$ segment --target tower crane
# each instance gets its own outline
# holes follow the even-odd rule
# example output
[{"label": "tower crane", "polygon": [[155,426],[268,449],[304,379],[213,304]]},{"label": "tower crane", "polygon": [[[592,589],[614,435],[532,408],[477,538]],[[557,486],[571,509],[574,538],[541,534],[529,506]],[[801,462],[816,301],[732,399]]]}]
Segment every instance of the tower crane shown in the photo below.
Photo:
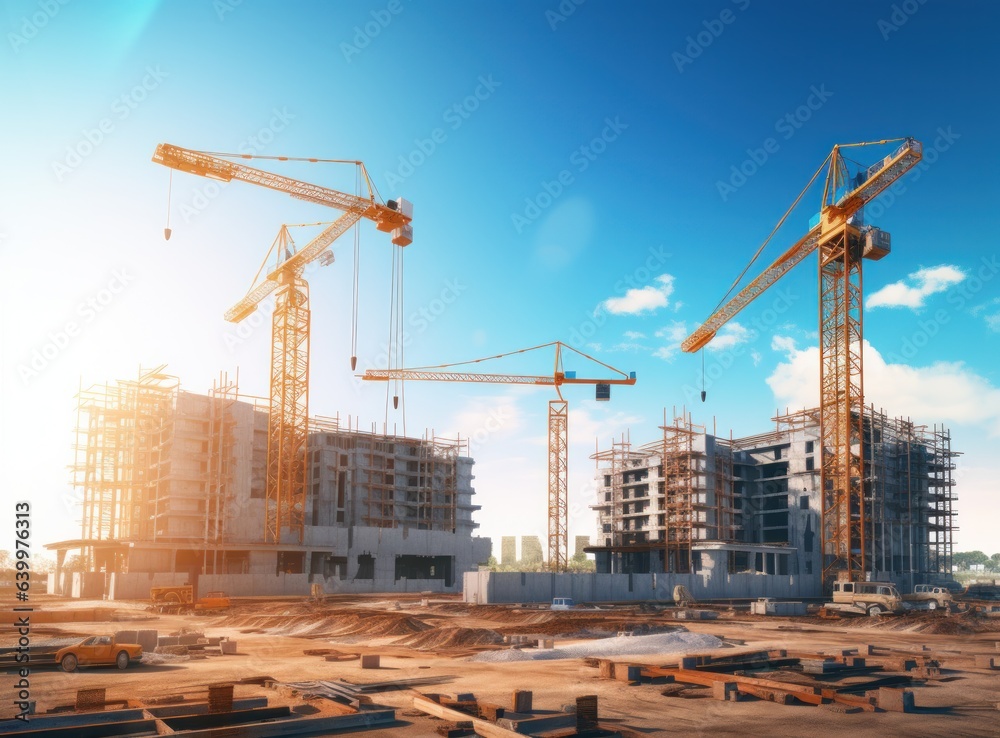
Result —
[{"label": "tower crane", "polygon": [[[864,259],[878,260],[890,253],[890,234],[863,223],[863,207],[915,166],[922,158],[922,144],[910,137],[835,146],[808,184],[776,226],[715,311],[682,344],[682,351],[695,352],[709,343],[721,327],[813,251],[819,251],[819,283],[821,490],[821,526],[824,584],[836,578],[862,579],[867,569],[865,507],[863,357],[863,293],[862,264]],[[820,212],[810,221],[809,231],[729,301],[724,302],[825,167],[827,171]],[[892,153],[851,177],[842,149],[902,142]]]},{"label": "tower crane", "polygon": [[[368,369],[361,378],[368,381],[386,381],[405,380],[533,385],[554,387],[559,398],[548,402],[548,507],[547,511],[548,561],[551,569],[556,572],[565,571],[568,563],[568,402],[562,398],[561,385],[589,384],[595,386],[597,401],[610,401],[611,385],[634,385],[636,381],[635,372],[627,374],[561,342],[556,341],[534,347],[469,361],[406,369]],[[555,361],[552,375],[485,374],[443,370],[456,366],[477,363],[555,346]],[[576,372],[563,370],[562,349],[571,351],[608,369],[618,376],[611,378],[585,378],[576,376]]]},{"label": "tower crane", "polygon": [[[167,167],[225,182],[237,180],[283,192],[295,198],[340,210],[342,214],[305,246],[297,250],[287,228],[283,225],[271,249],[277,262],[265,275],[262,265],[247,294],[225,313],[225,320],[237,323],[252,315],[265,297],[275,293],[275,308],[273,312],[265,512],[265,542],[279,544],[286,530],[299,543],[303,541],[308,468],[307,462],[310,309],[308,303],[308,285],[303,276],[304,268],[315,259],[327,263],[332,255],[327,249],[334,241],[362,219],[372,220],[379,231],[390,233],[393,245],[404,247],[412,243],[412,205],[402,198],[381,203],[362,161],[335,160],[339,163],[355,164],[368,189],[367,197],[345,193],[233,162],[219,156],[255,157],[248,155],[215,155],[163,143],[157,146],[152,160]],[[286,157],[256,157],[288,161],[303,160]],[[312,162],[332,160],[305,159]],[[352,356],[352,370],[357,362]]]}]

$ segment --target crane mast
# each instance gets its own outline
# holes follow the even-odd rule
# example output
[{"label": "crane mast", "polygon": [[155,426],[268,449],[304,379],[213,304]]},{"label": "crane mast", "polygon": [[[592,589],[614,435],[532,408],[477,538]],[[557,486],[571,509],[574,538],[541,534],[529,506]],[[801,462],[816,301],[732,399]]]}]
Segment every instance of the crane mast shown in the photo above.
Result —
[{"label": "crane mast", "polygon": [[303,275],[306,266],[323,255],[331,244],[363,218],[374,222],[378,230],[390,233],[393,245],[403,247],[412,243],[412,206],[405,200],[377,202],[373,187],[362,161],[341,162],[355,164],[367,185],[368,196],[353,195],[240,164],[206,153],[163,143],[156,148],[152,161],[173,169],[225,182],[236,180],[282,192],[298,199],[344,211],[305,247],[298,250],[284,225],[271,247],[277,263],[259,282],[260,272],[246,295],[224,314],[227,321],[240,322],[252,314],[266,297],[275,294],[269,379],[269,411],[265,501],[264,541],[279,545],[287,535],[300,545],[304,538],[306,492],[309,486],[308,447],[308,420],[309,352],[311,319],[308,284]]},{"label": "crane mast", "polygon": [[879,260],[890,252],[889,234],[875,228],[862,226],[858,216],[865,205],[919,163],[923,153],[921,143],[908,137],[894,152],[851,179],[840,149],[892,142],[888,140],[834,147],[823,166],[828,166],[820,212],[810,223],[810,231],[729,301],[720,307],[681,344],[685,352],[697,351],[709,343],[723,325],[813,251],[818,251],[819,322],[820,352],[821,520],[824,583],[836,578],[863,579],[868,569],[866,536],[868,528],[865,512],[863,334],[863,259]]},{"label": "crane mast", "polygon": [[[548,401],[547,487],[548,492],[547,521],[549,567],[556,572],[566,571],[568,563],[568,402],[564,400],[560,389],[563,384],[586,384],[595,386],[597,400],[610,400],[610,385],[635,385],[635,372],[626,374],[558,341],[510,353],[521,353],[551,346],[555,346],[555,365],[552,375],[526,375],[443,371],[454,364],[410,369],[369,369],[361,377],[367,381],[390,381],[401,380],[533,385],[555,387],[559,399]],[[561,359],[564,347],[609,369],[620,376],[602,379],[577,377],[575,372],[564,372]],[[488,359],[479,359],[461,364],[477,363]],[[502,354],[489,359],[495,359],[510,355]]]}]

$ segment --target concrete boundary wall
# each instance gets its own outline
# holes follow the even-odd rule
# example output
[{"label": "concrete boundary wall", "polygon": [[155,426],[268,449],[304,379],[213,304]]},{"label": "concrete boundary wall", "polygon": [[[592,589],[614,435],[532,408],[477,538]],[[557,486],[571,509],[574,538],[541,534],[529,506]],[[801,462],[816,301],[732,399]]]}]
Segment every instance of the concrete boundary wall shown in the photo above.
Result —
[{"label": "concrete boundary wall", "polygon": [[570,574],[498,572],[481,571],[464,574],[463,598],[466,603],[479,604],[510,603],[546,603],[557,597],[570,597],[578,602],[671,601],[675,585],[685,585],[695,599],[709,600],[752,599],[767,597],[780,599],[821,597],[819,579],[811,577],[763,575],[746,573],[722,575],[648,573],[640,574]]},{"label": "concrete boundary wall", "polygon": [[[388,594],[430,592],[439,593],[457,590],[445,588],[442,580],[390,579],[350,580],[300,574],[270,574],[266,576],[247,574],[233,575],[201,575],[198,579],[198,589],[199,597],[210,591],[223,591],[233,597],[272,596],[310,596],[312,583],[322,584],[324,594],[381,593]],[[179,586],[190,580],[185,573],[114,573],[109,576],[109,600],[144,600],[149,598],[150,589],[155,586]]]}]

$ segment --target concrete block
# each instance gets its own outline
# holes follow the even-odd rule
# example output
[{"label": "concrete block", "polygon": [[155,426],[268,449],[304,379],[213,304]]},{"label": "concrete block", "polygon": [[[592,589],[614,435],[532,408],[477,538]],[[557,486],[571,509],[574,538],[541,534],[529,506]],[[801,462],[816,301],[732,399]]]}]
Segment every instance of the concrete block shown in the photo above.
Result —
[{"label": "concrete block", "polygon": [[712,688],[713,696],[716,700],[727,701],[736,701],[738,696],[738,686],[737,682],[728,682],[718,681],[713,683]]},{"label": "concrete block", "polygon": [[554,649],[554,639],[543,639],[540,644],[540,648],[545,649]]},{"label": "concrete block", "polygon": [[139,630],[137,633],[137,640],[140,646],[142,646],[144,652],[150,652],[154,651],[158,644],[159,639],[157,630],[148,629],[146,630]]},{"label": "concrete block", "polygon": [[639,683],[641,676],[641,666],[632,665],[621,663],[616,663],[614,667],[614,675],[616,680],[621,681]]},{"label": "concrete block", "polygon": [[222,654],[228,655],[232,655],[237,653],[237,641],[233,640],[225,640],[220,642],[220,646]]},{"label": "concrete block", "polygon": [[504,717],[505,709],[503,706],[492,703],[479,702],[479,716],[484,719],[494,723]]},{"label": "concrete block", "polygon": [[878,690],[877,701],[877,706],[887,711],[891,711],[909,713],[915,711],[914,696],[912,690],[896,688],[883,687]]},{"label": "concrete block", "polygon": [[134,630],[123,630],[115,632],[115,640],[117,643],[134,644],[138,644],[138,631]]},{"label": "concrete block", "polygon": [[441,696],[453,702],[475,702],[475,697],[473,693],[446,693]]},{"label": "concrete block", "polygon": [[996,669],[1000,669],[1000,660],[996,657],[988,655],[977,654],[975,657],[975,665],[977,668]]},{"label": "concrete block", "polygon": [[615,674],[615,665],[611,660],[605,659],[599,659],[599,669],[600,677],[604,679],[613,679]]},{"label": "concrete block", "polygon": [[857,650],[860,655],[875,655],[877,646],[870,644],[864,644],[859,646]]},{"label": "concrete block", "polygon": [[531,691],[519,690],[514,690],[512,697],[512,711],[518,713],[530,713],[532,710],[533,693]]},{"label": "concrete block", "polygon": [[182,634],[179,638],[179,645],[196,645],[203,634],[197,633],[189,633],[187,634]]},{"label": "concrete block", "polygon": [[376,654],[363,654],[361,657],[361,669],[376,669],[380,668],[380,655]]},{"label": "concrete block", "polygon": [[179,645],[180,641],[179,637],[173,636],[159,636],[157,640],[157,646],[170,646]]}]

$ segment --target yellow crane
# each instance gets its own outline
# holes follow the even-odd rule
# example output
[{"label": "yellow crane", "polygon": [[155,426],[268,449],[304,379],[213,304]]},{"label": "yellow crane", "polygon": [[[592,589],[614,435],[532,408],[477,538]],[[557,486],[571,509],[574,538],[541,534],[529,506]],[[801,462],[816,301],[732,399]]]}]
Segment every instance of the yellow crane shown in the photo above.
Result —
[{"label": "yellow crane", "polygon": [[[820,411],[822,456],[821,471],[821,527],[824,583],[838,577],[863,580],[867,567],[864,453],[864,407],[862,351],[863,331],[862,261],[881,259],[890,252],[890,234],[863,223],[863,207],[915,166],[922,158],[922,144],[910,137],[835,146],[790,208],[776,226],[710,317],[681,344],[685,352],[695,352],[709,343],[721,327],[814,250],[819,252]],[[728,297],[825,167],[827,171],[820,211],[810,222],[810,230],[727,303]],[[851,177],[842,149],[902,142],[890,154]]]},{"label": "yellow crane", "polygon": [[[265,514],[265,542],[280,544],[285,531],[298,543],[303,541],[306,494],[309,482],[307,462],[310,311],[308,301],[308,285],[302,274],[312,260],[330,261],[328,247],[361,219],[373,220],[378,230],[390,233],[392,243],[402,248],[412,243],[412,205],[404,199],[381,203],[362,161],[255,157],[289,161],[322,161],[353,164],[368,188],[367,196],[350,194],[243,165],[220,157],[255,158],[249,155],[216,155],[163,143],[157,146],[152,160],[169,168],[225,182],[236,180],[282,192],[296,198],[344,212],[309,243],[297,250],[286,226],[282,227],[268,254],[274,253],[276,264],[266,273],[262,265],[247,294],[224,314],[226,320],[237,323],[251,315],[265,298],[275,293],[275,307],[272,319],[272,336]],[[357,362],[352,356],[352,370]]]},{"label": "yellow crane", "polygon": [[[361,376],[364,381],[402,381],[406,380],[530,385],[554,387],[559,398],[548,402],[548,506],[547,510],[548,562],[551,569],[556,572],[565,571],[568,563],[568,402],[562,398],[561,385],[589,384],[595,386],[596,399],[601,402],[610,400],[611,385],[634,385],[636,381],[635,372],[627,374],[561,342],[557,341],[533,347],[470,361],[414,368],[388,369],[369,369]],[[490,374],[449,371],[442,371],[451,367],[478,363],[555,346],[553,375]],[[608,369],[619,376],[599,379],[578,377],[575,371],[567,371],[563,368],[562,353],[563,348]]]}]

